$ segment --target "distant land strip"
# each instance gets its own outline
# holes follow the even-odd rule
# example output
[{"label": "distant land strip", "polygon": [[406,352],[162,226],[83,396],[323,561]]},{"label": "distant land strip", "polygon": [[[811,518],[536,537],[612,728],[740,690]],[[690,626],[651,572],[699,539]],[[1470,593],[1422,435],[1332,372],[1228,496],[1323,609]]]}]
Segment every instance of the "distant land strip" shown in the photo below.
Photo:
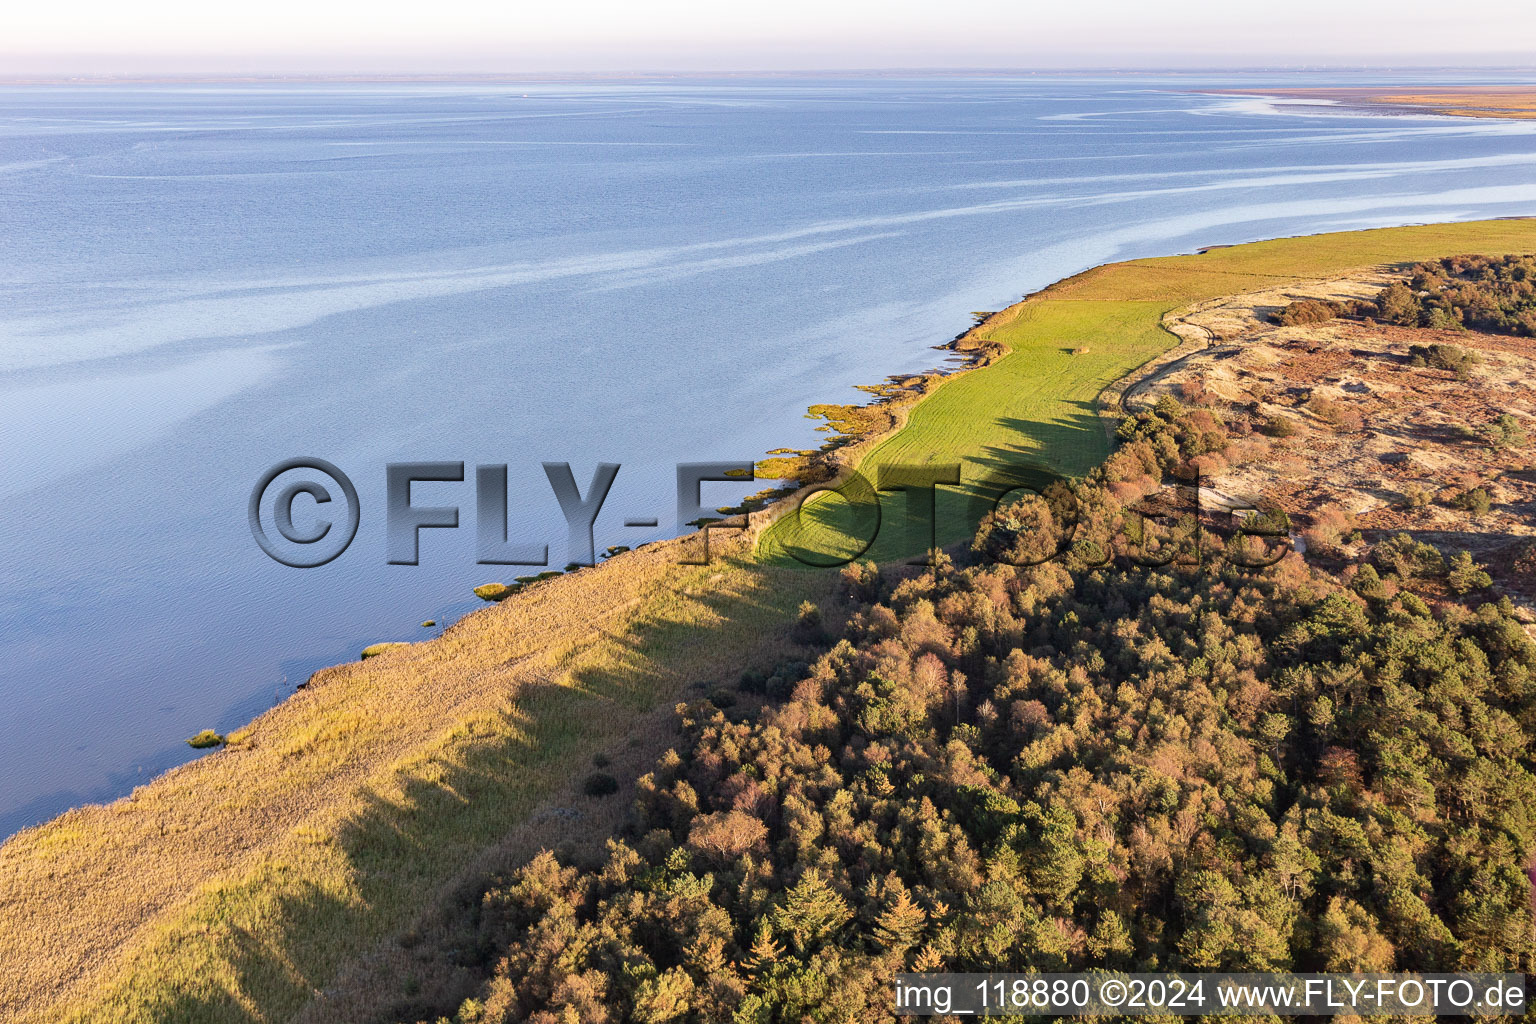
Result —
[{"label": "distant land strip", "polygon": [[1536,85],[1441,87],[1432,89],[1328,88],[1302,88],[1255,90],[1210,90],[1214,95],[1264,96],[1318,101],[1348,107],[1374,108],[1389,112],[1412,113],[1430,113],[1455,116],[1512,119],[1536,119]]}]

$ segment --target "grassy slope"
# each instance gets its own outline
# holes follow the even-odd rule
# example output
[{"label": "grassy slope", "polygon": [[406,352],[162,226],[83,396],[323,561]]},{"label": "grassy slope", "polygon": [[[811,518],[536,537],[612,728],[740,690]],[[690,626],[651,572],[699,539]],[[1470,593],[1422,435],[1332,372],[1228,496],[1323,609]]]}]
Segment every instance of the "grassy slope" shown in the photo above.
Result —
[{"label": "grassy slope", "polygon": [[[801,599],[823,600],[834,574],[782,573],[737,558],[702,567],[678,565],[673,545],[658,545],[589,572],[563,578],[469,617],[437,639],[322,672],[310,687],[235,736],[231,747],[168,774],[112,805],[81,808],[11,839],[0,856],[0,1020],[236,1023],[289,1019],[329,983],[345,961],[404,928],[463,871],[496,860],[497,847],[524,856],[582,831],[607,835],[629,802],[626,793],[599,800],[575,792],[597,752],[613,758],[615,773],[631,777],[671,742],[670,708],[691,682],[734,679],[744,664],[776,664],[789,650],[785,629]],[[579,809],[582,818],[532,814],[553,804]]]},{"label": "grassy slope", "polygon": [[[617,775],[667,741],[664,710],[693,679],[730,678],[744,664],[771,662],[785,652],[784,628],[799,600],[823,598],[835,574],[782,571],[740,559],[708,567],[677,566],[672,546],[659,546],[539,588],[468,618],[437,639],[324,672],[310,688],[239,733],[233,747],[176,770],[112,805],[82,808],[9,840],[0,855],[0,1017],[24,1021],[235,1022],[287,1020],[332,980],[343,963],[410,924],[420,910],[466,870],[555,841],[575,828],[598,835],[623,812],[624,795],[599,802],[575,795],[573,785],[598,751],[614,756]],[[1041,450],[1065,471],[1080,472],[1103,454],[1105,441],[1091,405],[1100,388],[1172,342],[1157,326],[1163,313],[1194,301],[1358,266],[1470,251],[1536,250],[1536,222],[1496,222],[1358,233],[1260,243],[1201,255],[1112,265],[1069,279],[994,318],[989,328],[1014,351],[992,366],[950,379],[913,410],[907,426],[870,453],[865,464]],[[539,812],[552,802],[584,810],[574,826]],[[945,538],[967,528],[950,517]],[[1064,353],[1083,343],[1088,355]]]},{"label": "grassy slope", "polygon": [[[1193,303],[1282,283],[1328,276],[1369,264],[1409,262],[1462,252],[1496,252],[1536,250],[1536,221],[1497,221],[1390,229],[1273,240],[1195,254],[1106,265],[1058,283],[997,315],[982,327],[981,335],[1005,344],[1010,352],[989,366],[948,379],[915,408],[904,427],[869,452],[858,466],[867,479],[876,480],[881,466],[903,463],[961,463],[961,487],[939,489],[937,540],[942,544],[968,537],[977,521],[976,482],[1005,464],[1034,460],[1068,476],[1083,473],[1107,454],[1107,441],[1095,408],[1098,395],[1106,386],[1177,342],[1160,324],[1165,314]],[[857,521],[841,499],[824,496],[809,500],[801,526],[789,515],[763,535],[759,552],[772,563],[795,564],[784,553],[790,546],[822,556],[854,554],[868,533],[869,517]],[[906,510],[904,495],[888,494],[881,503],[885,511],[874,546],[864,555],[881,561],[920,554],[926,543]]]}]

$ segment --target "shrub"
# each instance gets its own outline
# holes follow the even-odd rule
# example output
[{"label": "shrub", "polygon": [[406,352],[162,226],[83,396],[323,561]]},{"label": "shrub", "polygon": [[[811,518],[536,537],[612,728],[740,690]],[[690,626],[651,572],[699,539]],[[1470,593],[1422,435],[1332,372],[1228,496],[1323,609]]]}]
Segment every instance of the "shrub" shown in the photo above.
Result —
[{"label": "shrub", "polygon": [[1353,531],[1353,523],[1348,514],[1336,508],[1329,508],[1319,514],[1313,524],[1304,534],[1309,547],[1325,551],[1336,549],[1346,536]]},{"label": "shrub", "polygon": [[1343,311],[1343,307],[1339,304],[1327,301],[1306,299],[1295,301],[1274,313],[1271,318],[1274,323],[1284,326],[1294,326],[1320,323],[1336,319]]},{"label": "shrub", "polygon": [[582,791],[586,796],[597,797],[611,795],[619,790],[619,782],[613,775],[603,772],[596,772],[587,776],[582,783]]},{"label": "shrub", "polygon": [[1158,416],[1169,422],[1175,421],[1184,414],[1184,409],[1177,399],[1169,394],[1163,394],[1157,400],[1152,411]]},{"label": "shrub", "polygon": [[1227,461],[1220,453],[1207,453],[1195,457],[1189,460],[1189,468],[1203,477],[1208,478],[1215,476],[1222,472],[1228,465]]},{"label": "shrub", "polygon": [[1483,566],[1474,563],[1468,551],[1458,551],[1452,556],[1447,574],[1447,583],[1451,590],[1458,595],[1465,594],[1473,590],[1481,590],[1491,585],[1492,579]]},{"label": "shrub", "polygon": [[1384,321],[1404,326],[1415,326],[1419,323],[1420,307],[1419,299],[1412,290],[1400,283],[1394,283],[1379,293],[1372,307],[1376,316]]},{"label": "shrub", "polygon": [[1339,432],[1351,432],[1359,430],[1363,424],[1363,418],[1359,412],[1347,405],[1320,396],[1312,398],[1308,404],[1312,412]]},{"label": "shrub", "polygon": [[1452,505],[1457,508],[1466,511],[1475,516],[1481,516],[1490,511],[1492,504],[1491,497],[1486,489],[1482,487],[1475,487],[1462,492],[1452,500]]},{"label": "shrub", "polygon": [[1402,490],[1402,502],[1403,506],[1411,509],[1422,508],[1429,505],[1433,496],[1429,490],[1417,484],[1408,484]]},{"label": "shrub", "polygon": [[1280,438],[1288,438],[1294,436],[1300,432],[1300,426],[1294,418],[1283,415],[1276,415],[1268,420],[1264,429],[1271,437]]},{"label": "shrub", "polygon": [[1371,559],[1377,567],[1384,571],[1392,573],[1405,580],[1417,577],[1440,577],[1446,572],[1444,559],[1435,547],[1426,543],[1416,541],[1406,533],[1398,533],[1378,544],[1371,552]]},{"label": "shrub", "polygon": [[803,601],[798,609],[795,623],[792,629],[793,638],[800,644],[819,644],[824,642],[826,638],[822,617],[819,607],[813,602]]},{"label": "shrub", "polygon": [[226,737],[211,729],[205,729],[185,741],[189,746],[195,749],[205,749],[223,745],[226,741]]},{"label": "shrub", "polygon": [[1279,505],[1273,505],[1267,508],[1256,510],[1246,518],[1243,525],[1245,533],[1255,536],[1268,537],[1285,537],[1290,533],[1291,525],[1288,513]]},{"label": "shrub", "polygon": [[1210,400],[1210,394],[1202,382],[1194,378],[1187,378],[1178,385],[1179,396],[1183,401],[1192,405],[1206,405]]},{"label": "shrub", "polygon": [[1375,566],[1368,564],[1360,566],[1353,579],[1352,587],[1356,593],[1368,598],[1385,598],[1388,594],[1386,587]]},{"label": "shrub", "polygon": [[1481,361],[1476,355],[1456,345],[1439,343],[1426,346],[1413,345],[1410,349],[1411,362],[1415,365],[1454,372],[1460,377],[1465,377],[1471,367]]},{"label": "shrub", "polygon": [[1528,443],[1528,436],[1519,421],[1510,413],[1503,413],[1488,429],[1489,441],[1497,448],[1513,448],[1522,447]]}]

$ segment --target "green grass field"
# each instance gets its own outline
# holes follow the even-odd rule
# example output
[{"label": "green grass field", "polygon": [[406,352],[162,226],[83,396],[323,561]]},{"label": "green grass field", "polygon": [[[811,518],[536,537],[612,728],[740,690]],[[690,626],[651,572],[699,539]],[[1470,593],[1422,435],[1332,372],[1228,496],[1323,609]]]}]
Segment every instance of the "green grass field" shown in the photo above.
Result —
[{"label": "green grass field", "polygon": [[[1109,449],[1096,404],[1105,387],[1178,342],[1160,323],[1166,314],[1196,302],[1385,263],[1405,263],[1465,252],[1499,253],[1536,250],[1536,219],[1386,229],[1274,240],[1186,255],[1106,265],[1065,280],[1012,307],[989,322],[985,336],[1005,345],[1009,353],[991,364],[947,379],[912,410],[905,426],[867,453],[857,469],[872,484],[892,466],[960,464],[960,485],[938,488],[934,521],[939,545],[965,538],[1002,488],[994,481],[1011,467],[1030,464],[1066,476],[1080,475],[1103,458]],[[857,557],[885,561],[919,556],[928,544],[919,507],[909,507],[911,492],[881,494],[882,513],[877,529],[868,492],[855,503],[827,492],[808,499],[800,517],[788,515],[763,534],[758,557],[777,564],[797,564],[790,551],[816,564]]]}]

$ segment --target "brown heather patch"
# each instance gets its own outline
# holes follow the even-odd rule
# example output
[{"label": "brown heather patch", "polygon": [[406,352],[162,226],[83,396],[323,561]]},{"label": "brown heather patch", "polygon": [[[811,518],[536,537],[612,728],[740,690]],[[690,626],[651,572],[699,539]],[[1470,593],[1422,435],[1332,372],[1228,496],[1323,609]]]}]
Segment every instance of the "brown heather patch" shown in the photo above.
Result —
[{"label": "brown heather patch", "polygon": [[[1514,449],[1493,447],[1484,433],[1501,412],[1536,430],[1536,340],[1466,331],[1443,331],[1346,320],[1286,328],[1273,325],[1270,312],[1298,298],[1344,300],[1378,288],[1391,267],[1239,295],[1186,312],[1174,329],[1189,340],[1148,367],[1127,391],[1132,407],[1150,406],[1162,394],[1202,393],[1205,405],[1245,439],[1228,446],[1227,465],[1203,480],[1213,490],[1285,509],[1295,529],[1332,551],[1312,550],[1307,558],[1343,565],[1364,558],[1371,543],[1402,531],[1449,554],[1464,549],[1489,568],[1498,592],[1536,609],[1536,583],[1519,569],[1515,554],[1536,541],[1536,444]],[[1411,365],[1412,347],[1453,344],[1478,356],[1464,380],[1451,371]],[[1494,498],[1492,510],[1475,515],[1453,503],[1458,493],[1481,486]],[[1291,417],[1306,428],[1290,438],[1266,437],[1260,427],[1279,416]],[[1443,596],[1439,581],[1417,580],[1412,586],[1429,597]],[[1358,529],[1361,540],[1341,543]]]}]

